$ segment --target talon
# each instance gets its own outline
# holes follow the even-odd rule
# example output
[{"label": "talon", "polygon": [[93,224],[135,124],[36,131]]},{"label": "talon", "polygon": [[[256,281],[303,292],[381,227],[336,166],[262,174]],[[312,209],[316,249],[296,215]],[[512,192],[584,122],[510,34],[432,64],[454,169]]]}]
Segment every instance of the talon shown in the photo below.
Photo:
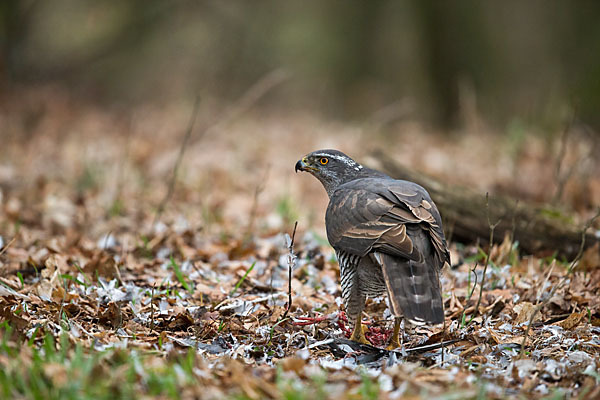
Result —
[{"label": "talon", "polygon": [[400,318],[395,318],[394,323],[394,325],[393,334],[389,344],[386,348],[386,350],[390,351],[402,347],[402,343],[399,340],[400,322]]},{"label": "talon", "polygon": [[354,329],[350,338],[350,340],[364,344],[368,345],[372,345],[371,344],[366,338],[365,333],[368,329],[361,323],[360,318],[356,321]]},{"label": "talon", "polygon": [[392,339],[386,348],[386,350],[391,351],[395,350],[401,347],[402,345],[397,339],[395,340]]}]

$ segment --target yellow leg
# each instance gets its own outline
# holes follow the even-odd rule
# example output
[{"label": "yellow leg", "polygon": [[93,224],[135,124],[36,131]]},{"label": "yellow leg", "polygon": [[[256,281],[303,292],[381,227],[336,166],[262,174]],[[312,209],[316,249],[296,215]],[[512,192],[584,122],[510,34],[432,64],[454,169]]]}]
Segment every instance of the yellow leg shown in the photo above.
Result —
[{"label": "yellow leg", "polygon": [[401,347],[401,342],[400,344],[399,338],[400,324],[401,318],[395,317],[394,323],[393,334],[389,344],[386,348],[388,350],[394,350]]},{"label": "yellow leg", "polygon": [[350,339],[351,340],[362,343],[363,344],[371,345],[371,344],[366,338],[364,332],[365,334],[366,328],[362,325],[361,318],[360,314],[356,320],[354,328],[351,336]]}]

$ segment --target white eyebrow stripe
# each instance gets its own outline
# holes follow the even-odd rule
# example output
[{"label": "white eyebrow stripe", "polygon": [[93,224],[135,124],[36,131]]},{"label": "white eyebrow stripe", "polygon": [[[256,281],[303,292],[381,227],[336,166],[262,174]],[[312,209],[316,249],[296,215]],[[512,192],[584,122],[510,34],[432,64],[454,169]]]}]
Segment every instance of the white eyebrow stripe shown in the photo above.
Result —
[{"label": "white eyebrow stripe", "polygon": [[325,153],[315,153],[314,156],[324,157],[328,157],[334,159],[344,162],[347,165],[354,168],[354,169],[358,171],[363,168],[362,166],[351,159],[343,156],[336,155]]}]

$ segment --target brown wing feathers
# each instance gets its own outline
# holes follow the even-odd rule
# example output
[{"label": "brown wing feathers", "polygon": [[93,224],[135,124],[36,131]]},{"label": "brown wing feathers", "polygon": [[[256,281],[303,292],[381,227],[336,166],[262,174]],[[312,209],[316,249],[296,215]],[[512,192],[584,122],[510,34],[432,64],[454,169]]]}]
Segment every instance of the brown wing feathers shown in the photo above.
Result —
[{"label": "brown wing feathers", "polygon": [[368,254],[382,269],[394,314],[402,315],[416,323],[431,322],[440,324],[443,320],[442,302],[438,274],[439,270],[448,259],[448,255],[438,212],[434,205],[421,193],[409,184],[403,185],[400,181],[363,179],[335,192],[326,216],[328,237],[333,246],[363,257]]}]

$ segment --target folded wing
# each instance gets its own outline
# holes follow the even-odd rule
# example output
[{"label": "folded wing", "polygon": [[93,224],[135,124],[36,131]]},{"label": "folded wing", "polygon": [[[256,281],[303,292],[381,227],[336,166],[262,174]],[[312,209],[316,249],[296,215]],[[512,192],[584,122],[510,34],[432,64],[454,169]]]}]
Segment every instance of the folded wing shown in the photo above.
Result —
[{"label": "folded wing", "polygon": [[443,312],[439,278],[439,271],[445,262],[449,262],[449,256],[441,226],[441,219],[435,206],[424,189],[413,183],[388,179],[374,178],[357,180],[341,186],[332,196],[326,215],[326,221],[328,238],[333,247],[354,255],[363,257],[368,256],[382,270],[393,313],[398,316],[403,315],[414,323],[443,323]]},{"label": "folded wing", "polygon": [[427,193],[422,187],[410,182],[378,178],[357,180],[341,186],[333,195],[326,213],[327,236],[332,246],[360,256],[364,256],[374,250],[415,261],[421,262],[425,259],[422,250],[415,246],[407,227],[416,225],[426,231],[434,249],[437,267],[441,268],[445,262],[449,262],[449,256],[441,226],[441,219],[437,209]]}]

